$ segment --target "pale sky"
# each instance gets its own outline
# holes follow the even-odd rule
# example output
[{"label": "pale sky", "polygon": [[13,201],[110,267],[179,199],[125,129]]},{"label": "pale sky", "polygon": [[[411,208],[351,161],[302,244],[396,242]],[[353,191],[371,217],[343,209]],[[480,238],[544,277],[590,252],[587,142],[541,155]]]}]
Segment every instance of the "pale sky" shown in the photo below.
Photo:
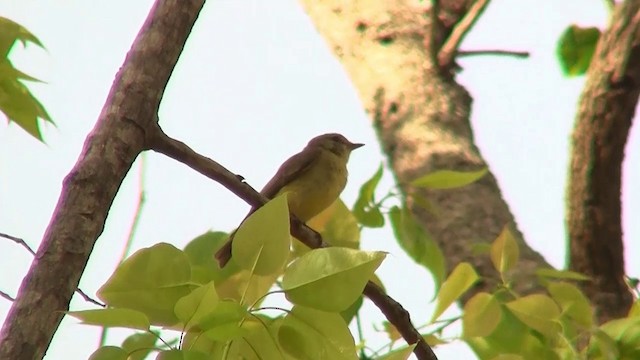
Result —
[{"label": "pale sky", "polygon": [[[368,144],[351,155],[350,179],[342,198],[352,206],[360,186],[384,159],[356,93],[338,61],[331,54],[295,0],[220,0],[207,2],[167,88],[160,111],[161,124],[167,133],[243,176],[256,188],[261,188],[285,158],[300,150],[311,137],[327,132],[341,132],[351,140]],[[565,259],[564,200],[569,144],[578,98],[585,79],[563,79],[555,55],[556,40],[567,25],[604,26],[607,14],[603,1],[553,0],[493,1],[461,48],[466,49],[501,49],[531,51],[530,60],[493,57],[476,57],[459,60],[464,69],[458,78],[474,97],[472,119],[476,141],[489,164],[529,244],[555,266],[562,267]],[[23,238],[36,249],[58,198],[62,181],[77,159],[86,135],[93,127],[115,75],[150,8],[152,1],[7,0],[0,2],[0,15],[18,22],[38,36],[48,49],[43,51],[34,46],[15,50],[11,58],[19,69],[48,83],[30,85],[58,126],[44,128],[46,146],[36,141],[15,125],[0,125],[0,231]],[[146,203],[133,249],[167,241],[181,248],[196,236],[208,230],[232,230],[244,216],[248,206],[224,188],[176,162],[156,153],[147,154]],[[427,321],[433,310],[433,290],[430,275],[407,258],[395,243],[389,229],[364,231],[362,242],[363,248],[390,252],[378,272],[390,294],[407,309],[418,326]],[[96,245],[79,287],[92,295],[111,274],[119,258],[132,216],[137,190],[137,166],[133,167],[112,207],[105,230]],[[635,125],[627,149],[624,173],[624,220],[627,272],[636,278],[640,272],[640,260],[630,254],[640,254],[640,226],[636,220],[640,211],[640,193],[631,186],[640,183],[639,133]],[[45,359],[85,359],[97,348],[99,329],[79,324],[77,320],[65,318]],[[0,242],[0,259],[5,269],[0,277],[0,289],[14,296],[30,264],[31,255],[11,242]],[[385,336],[372,329],[385,318],[368,302],[363,311],[363,326],[371,348],[385,345]],[[470,351],[456,343],[435,349],[440,358],[472,358]],[[127,332],[111,331],[108,343],[119,344]],[[92,307],[76,296],[70,306],[76,310]],[[0,317],[4,319],[11,303],[0,298]],[[387,173],[379,189],[390,189],[393,180]]]}]

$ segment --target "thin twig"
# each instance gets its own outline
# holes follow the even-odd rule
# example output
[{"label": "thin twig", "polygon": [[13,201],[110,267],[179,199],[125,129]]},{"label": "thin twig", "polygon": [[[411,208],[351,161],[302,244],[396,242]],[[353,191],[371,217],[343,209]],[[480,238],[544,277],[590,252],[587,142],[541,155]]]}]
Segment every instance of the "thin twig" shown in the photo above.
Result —
[{"label": "thin twig", "polygon": [[96,300],[95,300],[89,296],[83,291],[79,288],[77,289],[76,290],[76,294],[77,293],[82,297],[83,297],[85,301],[92,303],[104,308],[106,307],[106,304],[104,304]]},{"label": "thin twig", "polygon": [[34,256],[37,254],[34,251],[23,239],[12,236],[7,234],[1,233],[0,232],[0,237],[2,237],[11,240],[24,247],[29,252]]},{"label": "thin twig", "polygon": [[463,18],[458,22],[441,48],[438,55],[438,63],[440,67],[445,68],[451,65],[457,50],[466,35],[483,12],[490,0],[476,0],[471,6]]},{"label": "thin twig", "polygon": [[12,302],[15,301],[15,298],[12,297],[8,294],[0,290],[0,297],[4,298]]},{"label": "thin twig", "polygon": [[[23,239],[6,234],[0,232],[0,237],[6,238],[13,241],[27,249],[32,255],[32,256],[36,256],[36,253],[32,249]],[[102,307],[106,307],[106,305],[92,298],[79,288],[77,288],[76,291],[79,294],[88,302],[98,305]],[[8,299],[14,301],[15,299],[6,294],[2,292],[0,296]]]},{"label": "thin twig", "polygon": [[487,55],[494,56],[492,55],[501,56],[509,56],[519,58],[528,58],[531,53],[524,51],[496,50],[461,50],[457,52],[458,57],[481,56]]},{"label": "thin twig", "polygon": [[[195,152],[185,144],[169,137],[157,125],[148,135],[147,141],[150,149],[168,156],[190,167],[205,176],[219,183],[254,207],[260,207],[269,200],[246,183],[239,180],[237,176],[216,162]],[[414,353],[419,360],[425,359],[436,360],[437,358],[430,347],[411,322],[410,315],[397,301],[385,294],[380,287],[369,281],[363,292],[382,312],[390,323],[394,325],[408,344],[415,344]],[[323,240],[321,236],[292,215],[290,218],[291,222],[291,234],[312,249],[329,246]]]}]

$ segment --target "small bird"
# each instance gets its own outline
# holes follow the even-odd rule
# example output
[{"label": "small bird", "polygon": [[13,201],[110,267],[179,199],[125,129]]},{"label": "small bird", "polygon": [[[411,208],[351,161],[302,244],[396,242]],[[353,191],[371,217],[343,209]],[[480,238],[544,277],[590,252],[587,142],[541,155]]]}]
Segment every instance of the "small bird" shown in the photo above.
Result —
[{"label": "small bird", "polygon": [[[260,193],[270,200],[283,193],[288,192],[288,204],[290,212],[303,222],[308,221],[328,207],[335,201],[346,186],[348,173],[347,164],[351,152],[365,144],[349,142],[343,135],[335,133],[327,133],[311,139],[304,149],[284,162],[275,174]],[[231,257],[232,243],[235,232],[233,232],[229,239],[215,255],[216,260],[221,268],[227,264]],[[252,208],[247,216],[251,215],[258,208]]]}]

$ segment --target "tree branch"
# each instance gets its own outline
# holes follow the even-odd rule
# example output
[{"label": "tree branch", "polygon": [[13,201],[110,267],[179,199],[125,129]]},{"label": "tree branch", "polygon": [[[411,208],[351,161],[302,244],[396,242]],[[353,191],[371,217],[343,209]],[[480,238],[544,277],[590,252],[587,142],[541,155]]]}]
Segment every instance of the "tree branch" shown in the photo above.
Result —
[{"label": "tree branch", "polygon": [[528,58],[530,55],[530,53],[525,51],[498,50],[497,50],[461,50],[457,51],[456,55],[460,57],[479,56],[491,55],[504,56],[510,56],[518,58]]},{"label": "tree branch", "polygon": [[596,308],[596,314],[600,322],[626,315],[632,303],[632,296],[625,281],[624,258],[621,216],[621,184],[624,150],[640,93],[640,0],[630,0],[617,6],[608,29],[602,35],[587,73],[587,81],[581,97],[573,135],[573,144],[569,177],[567,219],[570,244],[570,269],[589,275],[593,281],[582,283],[583,289]]},{"label": "tree branch", "polygon": [[[195,152],[185,144],[169,137],[157,126],[153,135],[149,137],[150,148],[183,163],[207,177],[221,184],[253,207],[259,207],[265,204],[269,199],[259,193],[250,186],[224,167],[216,162]],[[414,352],[418,359],[428,359],[433,360],[437,359],[432,350],[411,322],[410,315],[399,303],[383,292],[381,288],[369,281],[363,292],[382,312],[385,316],[398,330],[408,344],[416,344]],[[329,246],[318,233],[291,215],[291,234],[310,248],[317,248]]]},{"label": "tree branch", "polygon": [[40,246],[0,332],[0,359],[38,359],[42,358],[69,304],[96,240],[103,230],[108,211],[119,187],[134,160],[145,147],[145,131],[157,118],[157,111],[165,87],[204,1],[157,0],[135,40],[120,71],[117,75],[103,109],[93,130],[87,139],[77,162],[65,179],[58,203]]},{"label": "tree branch", "polygon": [[441,68],[449,67],[452,64],[457,51],[464,38],[484,11],[490,0],[476,0],[472,6],[469,9],[463,18],[458,22],[445,42],[440,49],[438,56],[438,63]]}]

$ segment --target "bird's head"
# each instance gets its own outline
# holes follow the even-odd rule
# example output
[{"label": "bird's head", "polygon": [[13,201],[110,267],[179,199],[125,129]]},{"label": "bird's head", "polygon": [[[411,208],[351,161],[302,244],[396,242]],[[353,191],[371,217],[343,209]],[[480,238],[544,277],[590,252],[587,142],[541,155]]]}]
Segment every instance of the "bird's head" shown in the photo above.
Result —
[{"label": "bird's head", "polygon": [[364,145],[360,143],[353,143],[346,139],[343,135],[335,133],[328,133],[316,137],[309,141],[307,148],[320,148],[324,150],[330,151],[340,157],[344,157],[348,158],[349,154],[354,150]]}]

